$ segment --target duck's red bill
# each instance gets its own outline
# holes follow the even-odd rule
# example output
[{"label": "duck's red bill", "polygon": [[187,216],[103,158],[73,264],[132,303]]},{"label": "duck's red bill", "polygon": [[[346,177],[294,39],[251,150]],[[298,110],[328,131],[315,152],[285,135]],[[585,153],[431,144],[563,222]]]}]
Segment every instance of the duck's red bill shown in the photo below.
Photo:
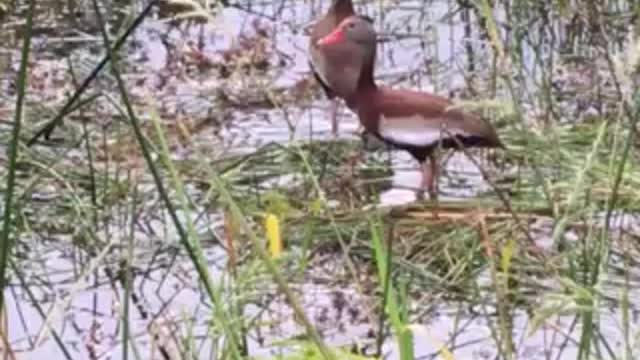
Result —
[{"label": "duck's red bill", "polygon": [[344,37],[344,33],[341,29],[337,29],[333,31],[333,32],[317,41],[317,44],[322,46],[325,45],[329,45],[339,43],[343,41]]}]

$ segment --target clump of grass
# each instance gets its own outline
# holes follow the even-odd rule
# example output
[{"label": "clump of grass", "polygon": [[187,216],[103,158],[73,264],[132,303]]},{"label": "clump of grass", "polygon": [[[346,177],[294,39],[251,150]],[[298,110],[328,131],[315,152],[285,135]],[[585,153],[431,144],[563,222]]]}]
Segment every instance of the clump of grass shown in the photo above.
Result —
[{"label": "clump of grass", "polygon": [[[488,83],[473,82],[499,99],[482,99],[474,105],[501,104],[516,114],[500,124],[500,133],[509,150],[492,155],[506,164],[504,172],[487,172],[500,186],[477,199],[465,198],[441,202],[437,219],[430,204],[391,208],[378,203],[378,195],[388,186],[384,180],[392,172],[384,155],[367,156],[361,163],[346,164],[361,148],[360,141],[327,141],[268,144],[244,155],[223,156],[224,149],[197,149],[185,159],[175,159],[171,133],[152,101],[132,102],[125,74],[128,64],[115,60],[111,69],[121,100],[109,97],[116,110],[115,123],[102,129],[87,121],[83,126],[84,153],[52,147],[10,153],[6,189],[3,238],[11,239],[8,227],[24,229],[23,237],[54,239],[80,252],[71,294],[49,310],[42,307],[27,280],[33,251],[19,242],[15,258],[8,261],[26,294],[43,318],[60,316],[77,289],[86,288],[88,273],[97,284],[104,279],[93,269],[114,267],[112,261],[123,259],[121,278],[115,271],[107,278],[122,305],[122,357],[145,357],[144,345],[132,335],[131,313],[144,314],[144,304],[135,301],[139,284],[149,278],[156,261],[145,256],[150,239],[140,239],[139,229],[147,225],[151,240],[176,240],[188,254],[186,260],[174,247],[158,256],[166,256],[170,265],[161,267],[164,278],[180,272],[181,261],[197,271],[186,283],[198,283],[210,310],[206,336],[215,345],[208,358],[247,357],[248,344],[263,326],[277,326],[246,310],[284,295],[305,330],[306,341],[275,345],[291,353],[280,358],[359,358],[328,345],[324,334],[314,331],[313,306],[302,309],[303,285],[316,279],[314,272],[328,273],[332,288],[348,287],[366,299],[356,307],[364,314],[359,317],[379,335],[374,351],[396,344],[398,358],[420,357],[415,348],[423,328],[430,335],[431,314],[447,312],[454,329],[437,341],[431,357],[460,358],[474,342],[461,339],[470,323],[485,322],[490,346],[498,358],[524,357],[518,330],[527,327],[532,338],[553,328],[546,350],[557,358],[567,354],[567,342],[578,349],[578,358],[634,357],[633,290],[637,268],[634,230],[622,221],[636,216],[638,195],[636,150],[637,92],[634,86],[638,58],[636,42],[617,44],[616,28],[629,12],[633,4],[623,2],[589,3],[589,14],[570,3],[492,3],[485,0],[477,5],[462,4],[472,30],[480,34],[479,64],[465,69],[493,68],[486,73],[469,74]],[[565,61],[557,52],[569,49],[597,64],[598,78],[588,98],[600,107],[588,117],[568,105],[566,92],[558,90],[556,69]],[[159,330],[151,337],[169,355],[173,344],[183,356],[208,356],[199,351],[198,320],[185,315],[171,324],[179,333],[173,341]],[[262,224],[265,212],[278,215],[285,244],[281,257],[275,262],[266,251]],[[101,93],[80,101],[73,95],[55,118],[76,110],[87,120]],[[605,306],[620,309],[621,346],[608,339]],[[118,41],[112,45],[103,31],[104,64],[117,56]],[[121,158],[97,159],[115,137]],[[220,235],[220,215],[234,223],[232,239]],[[67,358],[69,350],[49,320],[49,330]],[[161,310],[144,319],[150,328],[166,315]],[[47,182],[56,182],[47,199],[36,201]],[[236,258],[213,261],[209,251],[219,250]],[[572,34],[564,44],[556,32],[561,26]],[[18,105],[12,131],[19,129],[21,112]],[[182,147],[191,150],[190,141],[181,141]],[[84,84],[79,82],[75,94],[81,94]],[[5,246],[0,260],[12,252]],[[54,293],[55,284],[41,287]],[[16,87],[24,97],[24,82]],[[163,230],[152,229],[154,220]],[[274,101],[275,111],[285,111]],[[145,168],[127,167],[137,162]],[[120,235],[114,228],[128,229]],[[523,325],[521,313],[529,316]]]}]

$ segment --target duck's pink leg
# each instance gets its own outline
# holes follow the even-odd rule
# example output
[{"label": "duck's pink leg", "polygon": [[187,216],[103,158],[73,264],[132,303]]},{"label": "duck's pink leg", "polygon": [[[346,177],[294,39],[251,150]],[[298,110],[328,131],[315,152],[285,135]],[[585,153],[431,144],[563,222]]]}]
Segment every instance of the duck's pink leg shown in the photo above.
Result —
[{"label": "duck's pink leg", "polygon": [[437,197],[438,173],[439,171],[436,156],[434,155],[429,155],[428,160],[422,163],[422,182],[421,184],[422,190],[427,190],[431,198]]},{"label": "duck's pink leg", "polygon": [[330,117],[331,115],[331,133],[335,138],[338,134],[338,127],[339,127],[337,115],[338,115],[339,100],[336,98],[330,100],[331,102]]},{"label": "duck's pink leg", "polygon": [[421,162],[422,170],[421,187],[419,188],[423,191],[426,190],[430,191],[430,189],[432,186],[433,178],[430,165],[426,161],[422,163]]},{"label": "duck's pink leg", "polygon": [[431,199],[431,200],[435,202],[434,211],[434,217],[438,219],[438,181],[439,169],[436,156],[432,154],[428,158],[425,162],[422,163],[422,191],[427,190]]}]

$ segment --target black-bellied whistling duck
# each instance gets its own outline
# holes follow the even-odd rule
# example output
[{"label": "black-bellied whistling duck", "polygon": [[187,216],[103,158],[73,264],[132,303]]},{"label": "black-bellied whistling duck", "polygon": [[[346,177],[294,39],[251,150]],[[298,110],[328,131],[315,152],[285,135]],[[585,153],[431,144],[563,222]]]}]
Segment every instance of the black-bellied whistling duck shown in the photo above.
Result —
[{"label": "black-bellied whistling duck", "polygon": [[336,96],[344,99],[352,95],[356,88],[359,75],[361,71],[361,63],[362,59],[336,54],[330,51],[320,51],[317,44],[318,40],[332,32],[344,19],[354,15],[353,5],[351,0],[332,0],[332,4],[325,16],[314,24],[311,30],[309,47],[310,57],[310,65],[315,77],[321,85],[326,95],[331,101],[331,116],[332,133],[335,137],[338,131],[337,111],[338,107],[338,102]]},{"label": "black-bellied whistling duck", "polygon": [[398,90],[377,86],[374,80],[374,66],[376,51],[376,33],[371,20],[358,16],[352,16],[342,21],[334,31],[317,41],[320,50],[343,56],[361,57],[364,62],[355,93],[346,99],[351,108],[356,110],[361,123],[367,131],[395,147],[406,150],[422,165],[422,178],[421,189],[427,189],[432,198],[437,195],[438,164],[434,152],[438,147],[447,148],[457,148],[461,143],[466,147],[503,147],[492,125],[478,116],[451,107],[452,103],[446,98],[427,93],[408,90]]}]

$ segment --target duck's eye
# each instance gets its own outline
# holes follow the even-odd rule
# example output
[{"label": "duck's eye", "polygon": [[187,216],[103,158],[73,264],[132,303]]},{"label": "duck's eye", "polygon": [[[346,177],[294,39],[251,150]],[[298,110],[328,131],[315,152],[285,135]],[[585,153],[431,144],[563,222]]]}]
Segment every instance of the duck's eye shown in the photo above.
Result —
[{"label": "duck's eye", "polygon": [[352,29],[356,27],[356,24],[352,22],[353,23],[350,23],[348,24],[348,28]]}]

